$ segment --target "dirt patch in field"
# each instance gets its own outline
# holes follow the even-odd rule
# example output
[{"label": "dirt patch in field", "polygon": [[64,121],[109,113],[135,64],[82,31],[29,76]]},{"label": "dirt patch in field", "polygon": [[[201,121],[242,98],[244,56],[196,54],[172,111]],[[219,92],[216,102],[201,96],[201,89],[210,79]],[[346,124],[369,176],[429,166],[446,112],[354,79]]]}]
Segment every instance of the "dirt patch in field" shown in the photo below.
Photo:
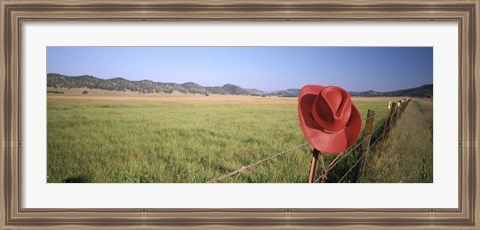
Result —
[{"label": "dirt patch in field", "polygon": [[266,97],[250,96],[236,96],[214,95],[207,96],[193,95],[158,96],[160,95],[152,96],[143,96],[139,95],[137,96],[133,95],[129,96],[125,95],[120,96],[108,95],[110,96],[92,95],[48,95],[48,101],[78,101],[121,102],[154,102],[187,103],[195,103],[218,104],[290,104],[297,104],[297,98]]},{"label": "dirt patch in field", "polygon": [[[225,104],[229,103],[240,104],[297,104],[297,97],[269,97],[251,96],[229,95],[217,95],[213,94],[206,96],[203,94],[186,94],[176,91],[171,94],[161,93],[150,93],[146,94],[137,92],[129,91],[104,90],[100,89],[78,88],[59,88],[47,87],[47,91],[56,91],[65,93],[63,94],[49,94],[48,100],[63,100],[92,101],[131,102],[169,102],[190,103]],[[379,102],[388,101],[396,102],[404,98],[400,97],[352,97],[353,101]],[[85,91],[88,91],[88,94],[81,94]]]},{"label": "dirt patch in field", "polygon": [[398,101],[403,99],[403,97],[352,97],[352,100],[355,101],[367,101],[372,102],[383,101],[387,101],[398,102]]}]

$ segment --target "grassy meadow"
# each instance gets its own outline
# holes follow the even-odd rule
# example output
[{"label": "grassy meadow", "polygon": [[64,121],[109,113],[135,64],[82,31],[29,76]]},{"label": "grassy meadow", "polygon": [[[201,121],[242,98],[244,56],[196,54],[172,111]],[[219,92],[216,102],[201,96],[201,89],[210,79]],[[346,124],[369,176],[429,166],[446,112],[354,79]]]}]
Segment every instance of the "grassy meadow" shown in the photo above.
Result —
[{"label": "grassy meadow", "polygon": [[373,149],[373,153],[368,160],[368,164],[364,175],[363,182],[375,182],[379,181],[387,183],[433,182],[433,104],[431,100],[415,100],[410,103],[408,108],[398,122],[395,129],[393,129],[388,138],[384,142]]},{"label": "grassy meadow", "polygon": [[[49,94],[47,108],[47,157],[48,162],[47,179],[49,183],[78,182],[101,183],[203,183],[243,166],[306,142],[299,125],[297,111],[297,98],[238,96],[152,96],[130,95],[65,95]],[[307,145],[221,181],[227,183],[306,183],[311,157],[311,147]],[[377,160],[373,149],[368,159],[364,182],[431,182],[431,147],[425,146],[423,158],[400,159],[400,169],[389,172],[384,163],[395,164],[390,157],[412,139],[407,139],[386,151]],[[392,135],[402,136],[401,132],[409,132],[415,128],[428,131],[428,119],[432,119],[427,102],[411,102],[406,112],[417,111],[408,115],[418,122],[407,126],[403,130],[395,130]],[[390,98],[353,98],[364,120],[368,109],[376,110],[375,127],[381,126]],[[352,164],[356,158],[353,154],[338,165],[326,182],[336,182]],[[415,178],[401,178],[403,167],[419,160],[424,166]],[[428,132],[422,135],[409,138],[428,138]],[[327,163],[335,155],[324,156]],[[414,119],[420,116],[426,120]],[[418,108],[413,111],[410,107]]]}]

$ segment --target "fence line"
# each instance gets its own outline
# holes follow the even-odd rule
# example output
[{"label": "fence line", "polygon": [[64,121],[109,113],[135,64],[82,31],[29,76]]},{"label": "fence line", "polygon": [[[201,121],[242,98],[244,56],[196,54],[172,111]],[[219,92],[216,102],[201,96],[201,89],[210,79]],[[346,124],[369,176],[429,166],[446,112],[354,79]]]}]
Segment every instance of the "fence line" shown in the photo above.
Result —
[{"label": "fence line", "polygon": [[366,155],[362,155],[356,162],[344,175],[338,182],[339,184],[342,180],[343,181],[344,178],[355,168],[356,168],[356,167],[363,158],[365,158]]},{"label": "fence line", "polygon": [[[411,99],[407,98],[398,102],[399,104],[390,102],[388,107],[387,114],[382,124],[379,125],[370,133],[368,139],[364,133],[362,140],[348,150],[338,154],[325,168],[325,163],[322,152],[320,154],[320,158],[322,165],[322,169],[323,173],[314,181],[317,182],[322,181],[328,178],[328,172],[335,167],[338,163],[342,161],[361,145],[368,140],[367,153],[369,148],[375,146],[380,140],[384,140],[384,138],[388,137],[388,134],[395,125],[397,121],[401,116]],[[305,146],[310,143],[306,142],[291,148],[274,154],[268,157],[239,168],[223,175],[210,180],[206,183],[216,183],[221,180],[237,174],[249,168],[253,167],[299,148]],[[361,154],[353,165],[341,178],[338,183],[342,182],[346,177],[359,163],[368,154]],[[381,135],[377,136],[374,142],[370,144],[370,138],[380,130],[380,128],[384,128]],[[369,122],[373,122],[368,120],[376,118],[374,114],[373,116],[368,116],[362,120]]]},{"label": "fence line", "polygon": [[308,144],[308,142],[301,144],[291,148],[275,154],[271,156],[258,161],[250,164],[246,166],[243,166],[233,171],[216,178],[213,179],[207,182],[208,183],[216,183],[216,182],[225,178],[230,177],[243,171],[247,169],[255,166],[264,162],[272,159],[279,156],[283,155],[296,149],[304,146]]},{"label": "fence line", "polygon": [[[361,141],[353,147],[351,147],[349,151],[347,153],[343,154],[344,152],[341,153],[337,155],[337,156],[329,165],[327,171],[331,169],[337,164],[340,162],[346,157],[350,154],[364,142],[365,142],[365,139],[364,139]],[[337,162],[337,160],[341,155],[342,157]]]},{"label": "fence line", "polygon": [[369,116],[365,118],[361,119],[364,120],[368,120],[375,117],[375,115],[373,116]]},{"label": "fence line", "polygon": [[[369,149],[377,144],[381,140],[382,140],[386,137],[396,124],[399,119],[409,103],[411,99],[407,99],[401,100],[397,103],[390,103],[387,117],[385,118],[383,127],[384,127],[383,133],[377,137],[375,141],[367,146],[366,151],[368,154]],[[353,166],[346,172],[338,182],[339,183],[343,181],[346,177],[353,169],[353,168],[360,167],[358,164],[365,158],[367,154],[362,153]],[[355,182],[361,181],[356,179],[360,178],[361,179],[363,175],[363,170],[357,170],[355,177]],[[383,126],[381,125],[375,129],[370,135],[374,134]],[[365,134],[363,138],[365,140]]]},{"label": "fence line", "polygon": [[[316,182],[320,181],[322,179],[326,179],[328,178],[327,173],[336,165],[349,155],[355,150],[362,144],[367,140],[363,138],[362,139],[362,140],[353,147],[350,148],[350,149],[347,153],[343,152],[337,155],[337,157],[332,160],[329,165],[328,165],[326,170],[324,170],[324,173],[318,178],[314,181]],[[381,125],[375,129],[372,133],[374,133],[381,129],[382,127]],[[378,142],[379,138],[377,138],[375,142],[370,145],[371,146],[373,146]],[[339,159],[341,160],[335,161],[341,156],[343,156]],[[321,154],[322,159],[323,161],[323,157]],[[358,164],[357,162],[355,165]],[[348,170],[351,171],[351,170],[352,169]]]},{"label": "fence line", "polygon": [[361,120],[364,121],[372,119],[372,118],[376,116],[374,115],[372,116],[366,117]]},{"label": "fence line", "polygon": [[[357,143],[353,148],[352,146],[348,152],[345,151],[337,155],[329,164],[326,168],[324,166],[323,170],[323,174],[320,177],[315,180],[315,182],[317,182],[321,179],[327,179],[328,177],[328,173],[334,166],[340,162],[349,155],[365,141],[365,139]],[[323,156],[321,153],[320,156],[323,162]],[[341,159],[339,160],[338,160],[339,158]],[[339,157],[341,156],[341,158]]]},{"label": "fence line", "polygon": [[384,134],[381,134],[381,135],[377,137],[377,138],[371,145],[371,147],[375,146],[376,143],[380,141],[383,137]]}]

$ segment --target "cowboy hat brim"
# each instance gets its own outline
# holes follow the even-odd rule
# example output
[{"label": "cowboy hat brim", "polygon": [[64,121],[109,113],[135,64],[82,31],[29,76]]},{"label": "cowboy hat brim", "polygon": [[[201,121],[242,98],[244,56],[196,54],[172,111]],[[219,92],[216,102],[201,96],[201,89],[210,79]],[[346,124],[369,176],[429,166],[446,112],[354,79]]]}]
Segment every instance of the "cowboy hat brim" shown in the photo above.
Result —
[{"label": "cowboy hat brim", "polygon": [[310,113],[311,106],[319,92],[326,87],[315,85],[306,85],[301,90],[298,97],[298,117],[299,115],[300,126],[308,141],[313,147],[321,152],[330,153],[338,153],[346,150],[355,143],[361,130],[362,121],[358,110],[352,102],[351,107],[352,105],[350,118],[346,126],[346,128],[338,132],[332,133],[324,131],[313,119]]}]

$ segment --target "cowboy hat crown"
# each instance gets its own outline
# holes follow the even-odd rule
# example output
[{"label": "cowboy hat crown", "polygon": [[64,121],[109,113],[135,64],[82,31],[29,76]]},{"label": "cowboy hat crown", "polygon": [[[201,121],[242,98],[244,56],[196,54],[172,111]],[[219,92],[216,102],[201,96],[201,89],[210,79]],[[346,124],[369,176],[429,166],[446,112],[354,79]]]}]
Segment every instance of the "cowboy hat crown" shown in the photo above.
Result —
[{"label": "cowboy hat crown", "polygon": [[336,86],[306,85],[300,91],[298,98],[298,115],[301,128],[306,138],[313,147],[321,152],[330,153],[338,153],[344,151],[354,144],[358,137],[361,129],[362,121],[358,110],[352,101],[350,96],[346,90]]},{"label": "cowboy hat crown", "polygon": [[312,104],[311,114],[315,123],[327,132],[339,132],[345,128],[349,120],[351,112],[351,101],[350,96],[345,90],[335,86],[327,86],[320,91]]}]

